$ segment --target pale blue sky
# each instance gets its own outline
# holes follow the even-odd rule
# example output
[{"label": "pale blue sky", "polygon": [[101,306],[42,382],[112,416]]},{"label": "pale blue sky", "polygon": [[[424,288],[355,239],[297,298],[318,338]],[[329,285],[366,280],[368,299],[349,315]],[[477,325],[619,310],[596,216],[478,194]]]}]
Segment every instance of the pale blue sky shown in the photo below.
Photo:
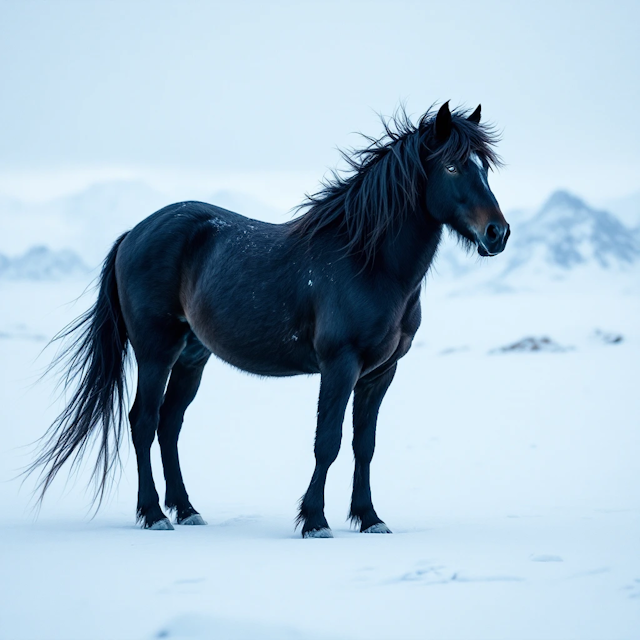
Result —
[{"label": "pale blue sky", "polygon": [[[211,2],[0,0],[0,123],[0,193],[29,197],[115,176],[142,177],[158,184],[166,180],[200,182],[212,187],[245,185],[256,194],[269,182],[272,202],[286,203],[304,188],[310,188],[339,159],[335,147],[358,144],[351,132],[380,133],[375,112],[390,113],[402,99],[411,113],[418,115],[432,103],[446,100],[474,107],[482,101],[483,115],[504,130],[500,150],[508,166],[491,182],[509,206],[536,204],[555,187],[565,187],[591,198],[616,196],[640,189],[640,71],[640,2],[485,2]],[[278,200],[276,191],[290,192]]]}]

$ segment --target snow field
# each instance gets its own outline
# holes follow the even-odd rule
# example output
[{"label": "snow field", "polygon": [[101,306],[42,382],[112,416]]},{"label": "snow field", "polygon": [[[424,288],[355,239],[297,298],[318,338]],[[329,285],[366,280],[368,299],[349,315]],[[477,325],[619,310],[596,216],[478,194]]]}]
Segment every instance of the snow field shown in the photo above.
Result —
[{"label": "snow field", "polygon": [[[317,377],[266,380],[242,374],[215,360],[208,365],[199,395],[188,411],[180,443],[183,471],[191,500],[210,524],[206,527],[177,527],[174,532],[146,532],[134,527],[136,472],[132,446],[124,446],[124,472],[110,500],[92,521],[87,516],[87,466],[66,483],[62,476],[49,493],[37,519],[29,509],[30,479],[22,487],[11,477],[32,458],[24,445],[40,435],[62,407],[53,399],[51,379],[31,387],[51,352],[33,362],[49,337],[93,300],[90,294],[73,307],[64,304],[81,293],[85,283],[1,283],[3,310],[0,328],[0,421],[4,433],[0,449],[0,499],[5,508],[0,533],[0,638],[8,638],[445,638],[636,638],[640,630],[640,493],[638,479],[640,399],[637,388],[640,349],[639,298],[614,292],[572,294],[567,288],[505,295],[449,295],[453,289],[432,277],[423,296],[423,325],[382,406],[372,476],[374,505],[395,534],[388,536],[360,535],[346,524],[352,468],[349,418],[345,422],[342,450],[328,477],[325,512],[336,537],[332,540],[302,540],[292,527],[297,503],[312,473]],[[548,335],[569,352],[488,354],[492,350],[531,335]],[[596,329],[622,333],[624,342],[609,346],[595,336]],[[154,472],[161,497],[163,482],[158,447],[154,447]]]}]

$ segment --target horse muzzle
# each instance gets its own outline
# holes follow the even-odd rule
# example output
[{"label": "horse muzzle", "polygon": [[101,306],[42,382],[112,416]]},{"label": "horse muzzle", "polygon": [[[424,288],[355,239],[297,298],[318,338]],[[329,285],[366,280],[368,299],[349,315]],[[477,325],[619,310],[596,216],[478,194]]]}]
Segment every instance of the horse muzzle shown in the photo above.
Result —
[{"label": "horse muzzle", "polygon": [[490,222],[486,227],[483,234],[477,234],[477,249],[480,256],[486,257],[495,256],[503,251],[510,235],[510,226],[505,222]]}]

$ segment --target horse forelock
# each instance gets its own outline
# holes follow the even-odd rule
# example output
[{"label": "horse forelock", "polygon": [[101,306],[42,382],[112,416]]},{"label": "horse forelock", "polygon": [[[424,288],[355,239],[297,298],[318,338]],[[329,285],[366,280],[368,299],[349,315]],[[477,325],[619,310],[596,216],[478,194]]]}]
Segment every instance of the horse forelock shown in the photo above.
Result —
[{"label": "horse forelock", "polygon": [[435,116],[428,114],[427,120],[421,120],[420,127],[423,131],[424,143],[428,151],[427,159],[438,159],[445,163],[465,162],[475,153],[491,167],[500,167],[503,163],[494,148],[501,138],[493,125],[482,123],[478,124],[468,120],[468,112],[456,109],[452,114],[452,128],[451,133],[447,140],[443,143],[437,141],[435,133]]},{"label": "horse forelock", "polygon": [[452,128],[450,136],[444,143],[438,142],[435,133],[436,111],[431,107],[414,125],[404,108],[400,108],[391,118],[381,118],[385,133],[379,138],[362,135],[368,143],[364,148],[340,152],[349,169],[345,175],[333,170],[329,179],[323,182],[319,191],[306,197],[305,201],[295,209],[306,213],[291,222],[292,232],[301,237],[312,237],[324,228],[333,227],[345,236],[345,247],[348,252],[361,254],[367,263],[374,257],[382,239],[419,206],[419,185],[426,182],[425,162],[433,159],[445,162],[466,162],[473,153],[491,166],[500,166],[501,161],[494,148],[499,138],[492,125],[477,124],[467,119],[470,112],[458,108],[452,112]]}]

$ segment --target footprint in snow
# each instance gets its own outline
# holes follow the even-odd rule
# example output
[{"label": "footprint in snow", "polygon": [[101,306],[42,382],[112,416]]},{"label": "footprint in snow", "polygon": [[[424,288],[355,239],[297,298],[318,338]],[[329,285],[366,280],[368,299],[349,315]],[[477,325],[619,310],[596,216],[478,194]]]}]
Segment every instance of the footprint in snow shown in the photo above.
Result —
[{"label": "footprint in snow", "polygon": [[446,569],[442,566],[432,566],[412,571],[401,576],[398,581],[405,582],[419,582],[423,584],[439,584],[462,583],[495,582],[523,582],[524,578],[518,576],[502,575],[475,575],[462,571],[452,572]]},{"label": "footprint in snow", "polygon": [[180,594],[195,594],[201,592],[201,585],[207,580],[203,577],[198,578],[189,578],[176,580],[170,585],[159,590],[158,593],[171,595]]},{"label": "footprint in snow", "polygon": [[559,556],[550,554],[532,554],[530,558],[535,562],[563,562],[563,558]]},{"label": "footprint in snow", "polygon": [[251,514],[253,515],[242,515],[228,519],[219,523],[219,526],[232,526],[236,525],[249,524],[259,520],[263,517],[259,515]]},{"label": "footprint in snow", "polygon": [[623,587],[622,590],[628,592],[628,597],[634,599],[640,598],[640,578],[637,578],[630,584]]},{"label": "footprint in snow", "polygon": [[461,346],[459,347],[450,347],[440,351],[439,355],[448,355],[455,354],[468,351],[470,350],[468,346]]},{"label": "footprint in snow", "polygon": [[425,568],[419,569],[406,573],[399,578],[400,581],[404,581],[415,582],[419,581],[428,584],[440,584],[448,582],[451,577],[451,573],[446,571],[444,566],[431,566]]},{"label": "footprint in snow", "polygon": [[170,620],[158,631],[153,635],[153,639],[182,640],[209,640],[213,638],[218,638],[226,640],[245,640],[249,639],[272,640],[319,640],[320,636],[311,631],[292,628],[288,626],[255,620],[251,621],[242,619],[222,618],[198,614],[184,614]]}]

